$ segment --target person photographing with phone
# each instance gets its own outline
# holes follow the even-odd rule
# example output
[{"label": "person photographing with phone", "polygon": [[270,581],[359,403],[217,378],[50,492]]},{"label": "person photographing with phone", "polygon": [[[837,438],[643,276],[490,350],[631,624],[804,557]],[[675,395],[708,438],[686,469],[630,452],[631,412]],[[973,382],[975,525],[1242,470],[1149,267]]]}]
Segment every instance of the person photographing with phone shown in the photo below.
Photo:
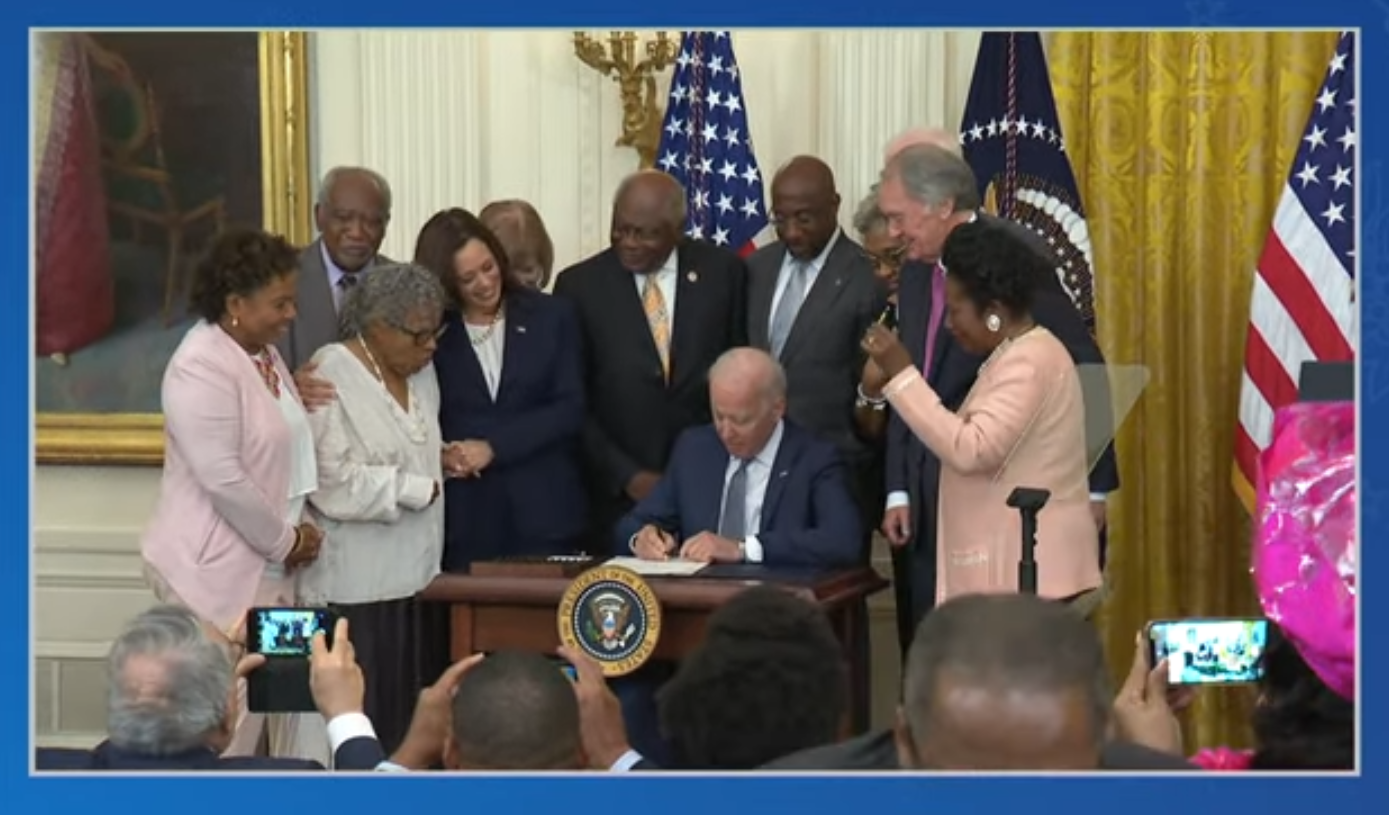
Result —
[{"label": "person photographing with phone", "polygon": [[1038,592],[1044,598],[1078,603],[1100,588],[1098,529],[1091,514],[1086,453],[1085,408],[1080,378],[1066,346],[1033,318],[1032,306],[1038,280],[1050,273],[1043,259],[1009,229],[999,224],[978,220],[955,226],[946,238],[941,263],[945,270],[945,325],[957,346],[984,358],[976,381],[957,410],[951,410],[923,376],[897,335],[881,324],[869,327],[862,346],[888,380],[883,392],[896,417],[940,462],[939,496],[924,496],[938,505],[934,578],[936,604],[964,594],[1018,592],[1016,569],[1021,553],[1021,518],[1006,502],[1017,486],[1049,490],[1051,498],[1039,514],[1037,538]]},{"label": "person photographing with phone", "polygon": [[[305,515],[307,497],[318,485],[312,432],[290,373],[275,347],[296,317],[297,252],[281,237],[258,230],[233,230],[218,237],[194,272],[191,305],[200,318],[188,331],[166,367],[162,387],[165,455],[159,499],[140,543],[146,578],[159,601],[184,607],[219,630],[232,630],[247,607],[295,604],[299,570],[317,560],[324,541],[324,532]],[[269,754],[327,761],[329,748],[322,732],[302,745],[295,742],[295,720],[277,716],[271,723]],[[267,722],[263,717],[243,715],[227,748],[227,755],[254,755]]]}]

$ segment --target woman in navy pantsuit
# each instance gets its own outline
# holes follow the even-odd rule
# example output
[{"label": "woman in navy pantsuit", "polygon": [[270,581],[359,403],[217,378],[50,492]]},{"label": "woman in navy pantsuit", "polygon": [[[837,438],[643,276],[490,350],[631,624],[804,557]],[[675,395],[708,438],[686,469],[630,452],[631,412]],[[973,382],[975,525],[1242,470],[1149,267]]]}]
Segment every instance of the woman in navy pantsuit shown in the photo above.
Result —
[{"label": "woman in navy pantsuit", "polygon": [[579,444],[585,415],[581,350],[577,320],[568,302],[519,286],[513,279],[504,250],[495,236],[474,215],[460,208],[438,212],[424,225],[417,240],[415,262],[436,272],[452,300],[433,361],[440,385],[440,420],[449,472],[445,493],[445,543],[443,569],[464,572],[472,562],[506,556],[574,553],[586,526],[586,495],[580,473]]}]

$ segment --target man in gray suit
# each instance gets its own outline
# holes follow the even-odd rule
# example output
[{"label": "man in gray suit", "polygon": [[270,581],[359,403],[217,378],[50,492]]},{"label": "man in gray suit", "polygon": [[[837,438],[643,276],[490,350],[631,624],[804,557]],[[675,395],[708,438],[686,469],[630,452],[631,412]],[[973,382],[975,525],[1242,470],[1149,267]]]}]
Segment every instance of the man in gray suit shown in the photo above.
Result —
[{"label": "man in gray suit", "polygon": [[874,276],[872,264],[861,247],[841,231],[837,221],[840,202],[831,168],[815,157],[795,157],[776,174],[771,186],[772,220],[779,239],[749,256],[748,336],[751,344],[778,357],[788,377],[787,412],[791,420],[837,446],[850,472],[850,484],[866,533],[861,544],[861,559],[868,561],[872,535],[883,512],[882,462],[877,447],[858,436],[854,416],[857,390],[865,361],[858,341],[886,306],[888,292]]},{"label": "man in gray suit", "polygon": [[278,347],[289,369],[299,372],[318,349],[339,339],[338,314],[346,292],[373,266],[392,262],[378,253],[390,219],[392,196],[389,184],[379,173],[361,167],[338,167],[329,171],[321,182],[314,210],[315,222],[320,236],[301,253],[299,263],[297,317]]}]

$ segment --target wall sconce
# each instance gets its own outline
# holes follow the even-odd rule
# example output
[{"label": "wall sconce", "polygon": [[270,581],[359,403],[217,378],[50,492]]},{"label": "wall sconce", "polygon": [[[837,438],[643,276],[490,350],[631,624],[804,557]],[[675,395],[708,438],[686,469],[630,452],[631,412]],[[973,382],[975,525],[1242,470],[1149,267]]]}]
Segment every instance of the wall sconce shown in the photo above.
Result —
[{"label": "wall sconce", "polygon": [[612,78],[619,86],[622,101],[623,121],[622,134],[616,142],[617,146],[632,147],[638,151],[641,169],[649,169],[654,166],[661,133],[663,106],[658,103],[655,74],[672,65],[678,53],[678,42],[663,31],[656,32],[655,39],[645,43],[645,57],[638,62],[638,35],[632,31],[610,31],[606,45],[583,32],[574,32],[575,54],[581,61],[601,74]]}]

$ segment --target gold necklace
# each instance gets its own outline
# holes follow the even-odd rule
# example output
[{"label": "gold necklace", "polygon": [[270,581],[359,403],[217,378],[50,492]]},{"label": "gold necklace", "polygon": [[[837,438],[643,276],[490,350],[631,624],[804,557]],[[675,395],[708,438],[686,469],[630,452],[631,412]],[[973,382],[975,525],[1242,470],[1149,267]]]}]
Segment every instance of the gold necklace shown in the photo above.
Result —
[{"label": "gold necklace", "polygon": [[[503,317],[504,307],[502,304],[494,314],[491,321],[486,328],[482,332],[475,336],[469,331],[470,342],[473,347],[477,347],[486,343],[491,339]],[[472,327],[460,314],[460,321],[464,322],[466,328],[473,328]]]}]

